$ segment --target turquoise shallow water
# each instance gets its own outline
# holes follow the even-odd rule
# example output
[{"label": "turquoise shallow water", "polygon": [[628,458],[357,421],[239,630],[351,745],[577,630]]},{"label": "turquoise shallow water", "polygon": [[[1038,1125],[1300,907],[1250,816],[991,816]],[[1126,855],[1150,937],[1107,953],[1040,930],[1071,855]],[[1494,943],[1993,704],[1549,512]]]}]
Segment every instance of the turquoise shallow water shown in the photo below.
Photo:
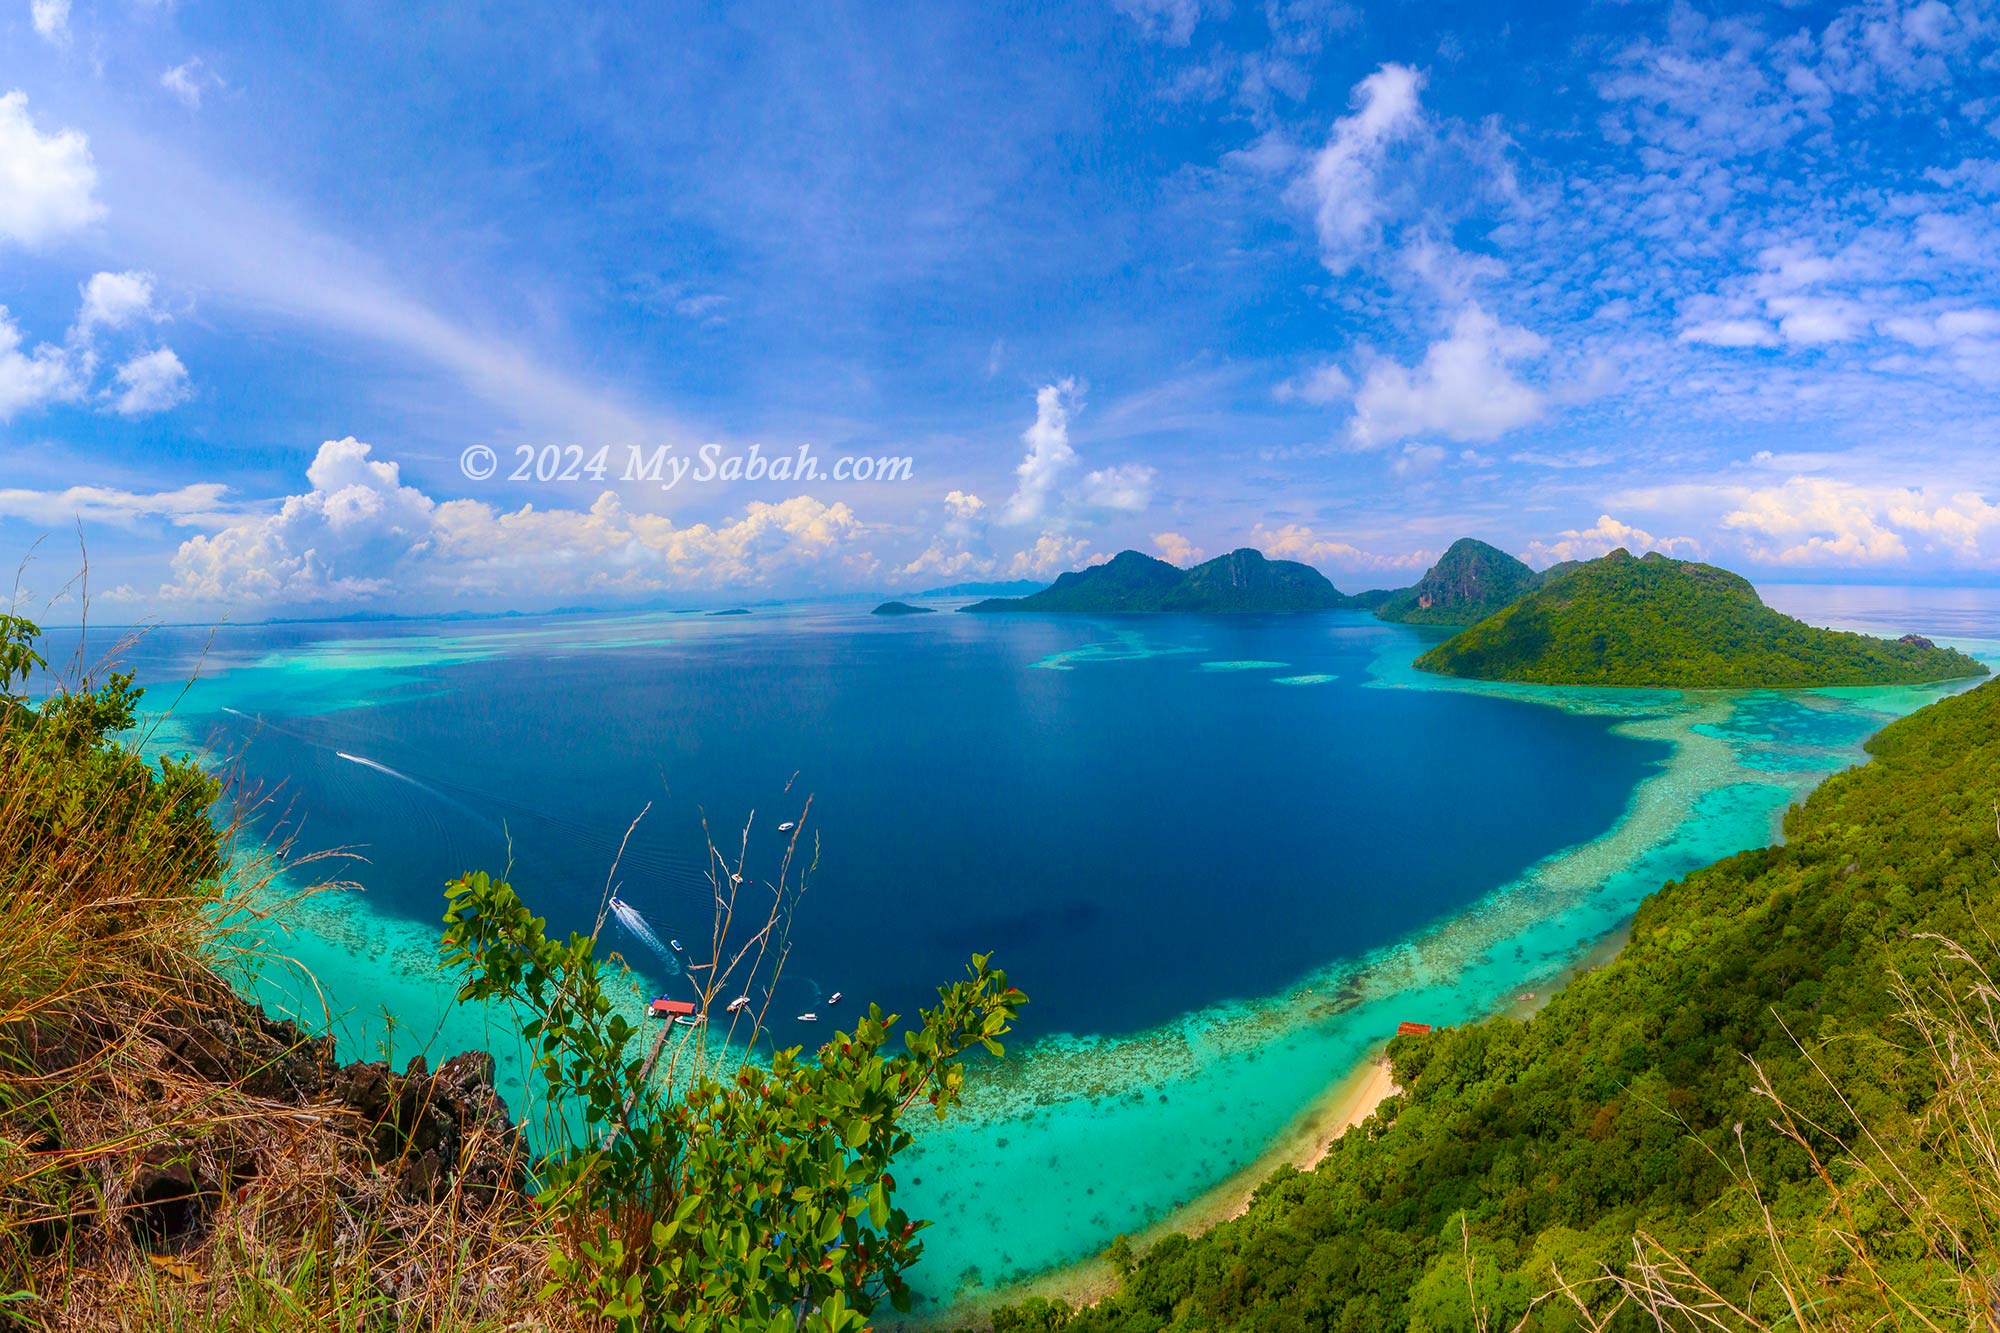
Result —
[{"label": "turquoise shallow water", "polygon": [[[858,639],[842,618],[799,615],[770,629],[654,616],[374,632],[265,631],[210,654],[208,672],[155,734],[156,745],[216,744],[253,776],[286,777],[271,800],[314,847],[361,827],[381,839],[334,869],[370,892],[313,899],[264,927],[317,981],[277,968],[256,983],[271,1004],[329,1022],[355,1054],[495,1049],[511,1097],[524,1093],[507,1019],[456,1007],[434,961],[438,869],[516,847],[520,884],[569,884],[550,913],[588,916],[628,814],[649,795],[673,809],[674,774],[650,792],[587,746],[583,757],[609,790],[634,793],[613,820],[590,822],[490,754],[486,774],[430,762],[450,742],[431,726],[499,737],[558,775],[591,707],[618,709],[610,663],[641,664],[647,689],[685,692],[688,714],[653,696],[620,727],[655,727],[685,755],[723,744],[756,750],[767,713],[791,727],[837,728],[809,679],[848,671],[863,697],[893,691],[898,725],[946,738],[938,752],[870,727],[819,758],[918,771],[909,790],[884,778],[879,809],[924,801],[926,784],[1127,791],[1130,802],[1095,801],[1070,828],[1060,801],[986,835],[980,808],[930,799],[928,832],[871,864],[869,891],[895,903],[899,878],[969,842],[958,869],[1040,886],[1090,844],[1165,845],[1124,914],[1100,920],[1091,906],[1130,888],[1112,861],[999,912],[944,896],[909,948],[929,978],[970,939],[1013,932],[1003,960],[1050,1008],[1003,1064],[981,1070],[964,1116],[922,1134],[899,1174],[912,1210],[936,1220],[916,1285],[932,1303],[965,1298],[1081,1258],[1172,1213],[1251,1163],[1402,1020],[1457,1022],[1489,1012],[1562,970],[1667,878],[1775,836],[1777,816],[1822,775],[1859,759],[1866,734],[1937,696],[1940,689],[1714,695],[1469,686],[1420,675],[1408,665],[1427,639],[1351,617],[1221,629],[1200,620],[1008,627],[1005,653],[973,617],[933,617]],[[632,852],[658,921],[697,872],[682,829]],[[502,691],[523,664],[579,706],[526,731]],[[1527,794],[1502,812],[1514,824],[1602,787],[1584,819],[1552,820],[1526,841],[1493,816],[1508,786]],[[914,641],[950,649],[923,662],[956,682],[932,706],[902,670]],[[772,792],[711,763],[696,770],[725,788],[716,808],[744,808]],[[1201,783],[1221,775],[1236,793],[1213,841],[1186,833],[1214,804]],[[1059,970],[1073,936],[1088,943],[1069,989],[1023,972],[1022,958]],[[1025,827],[1063,843],[1053,860],[1003,859]],[[729,686],[699,674],[715,658],[760,682],[732,706]],[[1166,961],[1102,956],[1127,937],[1156,941]],[[1191,752],[1153,743],[1125,769],[1110,754],[1156,733]],[[986,733],[953,709],[1003,713]],[[1350,774],[1348,785],[1316,789],[1319,769]],[[860,994],[905,984],[886,970]],[[1992,656],[1993,642],[1960,638],[1959,645]],[[635,978],[633,1005],[660,978]],[[1010,772],[1007,745],[1033,756]],[[985,695],[962,696],[991,667]],[[1436,848],[1480,851],[1436,861]]]}]

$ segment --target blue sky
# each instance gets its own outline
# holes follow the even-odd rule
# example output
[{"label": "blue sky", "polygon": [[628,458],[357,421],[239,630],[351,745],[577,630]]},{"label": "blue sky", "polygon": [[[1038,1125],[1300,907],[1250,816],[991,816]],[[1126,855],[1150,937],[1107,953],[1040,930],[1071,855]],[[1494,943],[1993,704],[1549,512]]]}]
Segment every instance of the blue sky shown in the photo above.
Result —
[{"label": "blue sky", "polygon": [[[561,7],[219,6],[193,0],[0,0],[0,554],[29,564],[23,600],[42,608],[89,552],[96,615],[251,618],[306,609],[480,607],[881,589],[1054,573],[1130,545],[1185,561],[1246,544],[1320,565],[1344,588],[1408,583],[1455,536],[1479,534],[1540,564],[1624,545],[1703,557],[1768,579],[1977,581],[2000,559],[2000,6],[1988,0],[1838,5],[1384,5],[1118,0],[1059,8],[820,6],[577,14]],[[907,457],[907,479],[624,479],[630,450],[695,459]],[[608,462],[601,478],[509,481],[518,453],[570,446]],[[475,445],[495,450],[499,474],[474,480],[461,463]]]}]

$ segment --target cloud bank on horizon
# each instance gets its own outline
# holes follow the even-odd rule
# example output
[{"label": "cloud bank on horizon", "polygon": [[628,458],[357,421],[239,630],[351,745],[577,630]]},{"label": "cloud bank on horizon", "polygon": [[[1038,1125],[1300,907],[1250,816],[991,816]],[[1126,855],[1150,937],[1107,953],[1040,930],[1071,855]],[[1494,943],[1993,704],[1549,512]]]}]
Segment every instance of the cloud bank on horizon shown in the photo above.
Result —
[{"label": "cloud bank on horizon", "polygon": [[[898,590],[982,578],[1046,577],[1134,545],[1184,564],[1240,544],[1323,566],[1344,587],[1406,582],[1458,535],[1480,535],[1540,565],[1626,547],[1715,560],[1765,577],[1990,578],[2000,551],[2000,0],[1881,0],[1801,6],[1502,6],[1450,30],[1410,7],[1315,1],[1112,0],[1055,14],[964,6],[892,21],[863,6],[608,18],[584,32],[528,7],[434,20],[335,10],[241,21],[189,7],[75,9],[55,0],[0,0],[0,262],[0,550],[22,559],[45,534],[82,529],[98,588],[136,612],[191,617],[333,607],[537,606],[682,592]],[[669,487],[627,459],[907,457],[907,480],[725,467]],[[465,464],[479,446],[500,461],[491,476]]]}]

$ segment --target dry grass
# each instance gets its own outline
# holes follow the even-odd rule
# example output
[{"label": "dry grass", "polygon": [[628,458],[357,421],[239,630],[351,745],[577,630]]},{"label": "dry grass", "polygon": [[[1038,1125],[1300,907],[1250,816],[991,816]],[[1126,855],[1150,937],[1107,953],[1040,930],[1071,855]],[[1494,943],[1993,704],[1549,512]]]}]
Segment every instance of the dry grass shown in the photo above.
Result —
[{"label": "dry grass", "polygon": [[[235,929],[253,915],[281,908],[270,853],[243,832],[244,792],[230,793],[239,817],[222,830],[220,847],[188,832],[209,827],[209,788],[163,780],[130,752],[82,745],[0,699],[0,1299],[0,1327],[140,1329],[467,1329],[581,1326],[560,1300],[538,1301],[547,1249],[539,1212],[520,1195],[470,1197],[456,1184],[437,1199],[413,1200],[395,1186],[397,1163],[371,1160],[355,1113],[326,1093],[331,1047],[253,1018],[217,970],[244,947]],[[186,1174],[192,1189],[165,1212],[133,1196],[135,1184],[161,1172]],[[75,665],[41,706],[41,716],[88,698],[107,677]]]}]

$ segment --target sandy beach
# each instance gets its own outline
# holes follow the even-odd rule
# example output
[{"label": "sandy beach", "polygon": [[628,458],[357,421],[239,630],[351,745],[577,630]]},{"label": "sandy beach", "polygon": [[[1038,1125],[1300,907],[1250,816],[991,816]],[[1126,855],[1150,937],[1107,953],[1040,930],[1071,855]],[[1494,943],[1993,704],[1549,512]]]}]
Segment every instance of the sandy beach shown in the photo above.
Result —
[{"label": "sandy beach", "polygon": [[[1245,1213],[1259,1188],[1282,1164],[1310,1170],[1340,1135],[1363,1124],[1387,1098],[1400,1091],[1382,1047],[1378,1049],[1333,1085],[1254,1161],[1237,1171],[1198,1198],[1130,1238],[1135,1248],[1143,1249],[1171,1232],[1197,1233]],[[982,1326],[991,1307],[1036,1296],[1061,1300],[1073,1306],[1092,1303],[1114,1290],[1118,1274],[1100,1256],[917,1318],[916,1323],[932,1327]]]},{"label": "sandy beach", "polygon": [[[1134,1248],[1140,1251],[1172,1232],[1195,1234],[1246,1213],[1259,1187],[1283,1164],[1308,1171],[1322,1159],[1337,1137],[1364,1124],[1386,1099],[1400,1092],[1385,1052],[1386,1041],[1335,1083],[1256,1159],[1205,1193],[1131,1237]],[[1038,1296],[1075,1306],[1093,1303],[1114,1291],[1118,1276],[1106,1259],[1095,1257],[915,1318],[922,1327],[981,1327],[990,1308]],[[1490,1014],[1527,1020],[1573,977],[1611,962],[1629,939],[1629,921],[1552,974]]]}]

